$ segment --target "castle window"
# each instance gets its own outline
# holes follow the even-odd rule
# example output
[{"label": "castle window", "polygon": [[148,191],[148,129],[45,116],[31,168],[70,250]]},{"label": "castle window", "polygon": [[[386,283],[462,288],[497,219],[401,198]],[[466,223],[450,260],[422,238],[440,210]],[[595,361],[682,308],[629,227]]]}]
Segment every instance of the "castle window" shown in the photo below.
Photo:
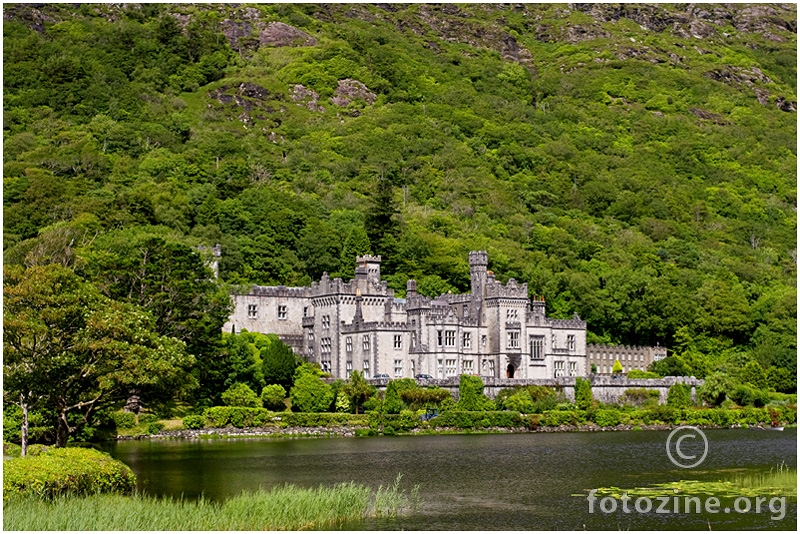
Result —
[{"label": "castle window", "polygon": [[568,335],[567,338],[567,348],[572,351],[576,350],[575,349],[575,335]]},{"label": "castle window", "polygon": [[364,378],[369,378],[370,374],[370,368],[369,361],[368,359],[363,361],[363,374]]},{"label": "castle window", "polygon": [[277,318],[280,319],[287,319],[288,312],[287,311],[287,306],[285,305],[279,305],[277,309]]},{"label": "castle window", "polygon": [[456,331],[452,330],[447,330],[449,331],[445,331],[445,346],[451,347],[455,346]]},{"label": "castle window", "polygon": [[258,306],[252,304],[247,306],[247,312],[248,318],[257,318],[258,314]]},{"label": "castle window", "polygon": [[463,304],[463,310],[462,314],[464,318],[467,318],[469,315],[469,307],[466,303],[464,306]]},{"label": "castle window", "polygon": [[538,335],[529,335],[530,352],[530,356],[532,360],[540,360],[544,358],[544,336]]},{"label": "castle window", "polygon": [[330,316],[328,315],[323,315],[321,320],[322,326],[322,328],[326,328],[324,329],[330,328]]},{"label": "castle window", "polygon": [[402,349],[402,336],[400,335],[394,335],[393,338],[393,345],[396,350]]},{"label": "castle window", "polygon": [[445,363],[446,363],[446,377],[453,377],[457,375],[457,370],[456,359],[447,359]]},{"label": "castle window", "polygon": [[346,364],[346,374],[348,378],[351,376],[353,370],[353,366],[352,361],[347,361]]},{"label": "castle window", "polygon": [[364,351],[368,351],[370,348],[370,340],[369,335],[364,335],[362,338],[362,346]]},{"label": "castle window", "polygon": [[494,360],[484,360],[484,367],[486,371],[486,373],[490,376],[494,376],[495,372],[495,369]]},{"label": "castle window", "polygon": [[326,373],[330,373],[331,371],[331,362],[328,360],[323,360],[322,359],[321,364],[322,371]]},{"label": "castle window", "polygon": [[411,346],[412,350],[416,346],[417,334],[416,332],[412,332],[411,335]]},{"label": "castle window", "polygon": [[321,338],[320,349],[321,353],[325,354],[329,354],[331,351],[331,338]]},{"label": "castle window", "polygon": [[308,307],[306,306],[304,307],[303,308],[303,317],[307,317]]},{"label": "castle window", "polygon": [[313,343],[314,339],[314,333],[312,332],[308,332],[308,339],[309,343]]},{"label": "castle window", "polygon": [[553,349],[557,348],[557,342],[556,335],[552,333],[551,338],[552,347]]},{"label": "castle window", "polygon": [[394,377],[397,378],[402,377],[403,373],[403,362],[404,361],[395,359],[394,362]]},{"label": "castle window", "polygon": [[463,360],[462,365],[462,369],[463,373],[468,374],[473,374],[474,371],[473,366],[473,361],[471,360]]},{"label": "castle window", "polygon": [[507,321],[514,321],[518,320],[518,310],[514,309],[508,309],[507,312]]},{"label": "castle window", "polygon": [[577,362],[569,362],[569,376],[573,377],[578,375],[577,374]]},{"label": "castle window", "polygon": [[442,346],[443,342],[443,334],[441,330],[438,330],[437,333],[437,344],[438,346]]},{"label": "castle window", "polygon": [[487,336],[485,335],[481,335],[481,346],[485,347],[487,342]]},{"label": "castle window", "polygon": [[410,360],[410,374],[413,378],[416,374],[415,369],[415,362],[414,360]]},{"label": "castle window", "polygon": [[353,350],[352,336],[347,336],[345,342],[346,340],[345,346],[346,344],[346,352],[351,353]]},{"label": "castle window", "polygon": [[520,348],[519,339],[519,335],[521,334],[517,331],[507,332],[508,338],[508,348]]},{"label": "castle window", "polygon": [[443,360],[442,359],[438,359],[437,364],[437,377],[439,378],[443,378],[444,376]]},{"label": "castle window", "polygon": [[471,348],[471,333],[465,331],[462,335],[462,346],[465,350]]},{"label": "castle window", "polygon": [[564,363],[564,361],[555,361],[554,364],[554,376],[557,377],[563,377],[565,372]]}]

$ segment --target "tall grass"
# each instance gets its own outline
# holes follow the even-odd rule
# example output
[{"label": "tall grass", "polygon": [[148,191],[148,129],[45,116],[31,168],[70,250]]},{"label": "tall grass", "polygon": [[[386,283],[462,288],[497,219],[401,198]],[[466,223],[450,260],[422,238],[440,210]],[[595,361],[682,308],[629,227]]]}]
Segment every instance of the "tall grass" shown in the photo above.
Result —
[{"label": "tall grass", "polygon": [[31,498],[12,498],[4,505],[3,530],[284,530],[319,529],[370,517],[395,516],[410,512],[416,501],[417,488],[413,488],[410,499],[399,485],[399,475],[395,483],[374,493],[366,486],[348,483],[314,489],[307,489],[289,485],[267,491],[245,492],[224,502],[213,502],[201,499],[195,501],[144,496],[96,495],[85,497],[73,497],[61,496],[48,501]]},{"label": "tall grass", "polygon": [[734,485],[741,488],[756,489],[767,489],[782,493],[791,491],[792,494],[796,495],[797,485],[797,470],[786,466],[785,463],[781,463],[767,473],[739,475],[730,480]]}]

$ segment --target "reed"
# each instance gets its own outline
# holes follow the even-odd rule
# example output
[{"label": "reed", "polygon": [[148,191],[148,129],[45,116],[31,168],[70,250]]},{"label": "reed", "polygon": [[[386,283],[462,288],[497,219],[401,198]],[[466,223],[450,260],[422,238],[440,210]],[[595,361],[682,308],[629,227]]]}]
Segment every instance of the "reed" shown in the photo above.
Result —
[{"label": "reed", "polygon": [[783,462],[766,473],[739,475],[731,479],[732,484],[740,488],[759,489],[767,489],[782,493],[787,492],[796,495],[797,485],[797,469],[792,469]]},{"label": "reed", "polygon": [[23,497],[11,499],[4,505],[3,524],[4,530],[41,530],[45,531],[110,530],[292,530],[325,528],[370,517],[402,515],[412,510],[417,499],[415,487],[409,496],[400,486],[400,476],[394,484],[374,492],[368,487],[352,483],[309,489],[288,485],[265,491],[246,492],[222,502],[215,502],[204,499],[192,500],[146,496],[98,495],[83,497],[60,496],[50,500]]}]

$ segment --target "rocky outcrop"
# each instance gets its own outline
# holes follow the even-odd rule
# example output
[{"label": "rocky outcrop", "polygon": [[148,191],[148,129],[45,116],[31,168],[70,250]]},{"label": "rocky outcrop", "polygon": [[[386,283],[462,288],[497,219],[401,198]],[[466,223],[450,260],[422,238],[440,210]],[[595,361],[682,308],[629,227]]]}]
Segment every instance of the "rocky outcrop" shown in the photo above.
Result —
[{"label": "rocky outcrop", "polygon": [[254,119],[269,120],[272,126],[277,126],[281,124],[281,119],[269,116],[279,111],[267,104],[268,101],[285,100],[285,96],[280,94],[273,94],[267,89],[257,84],[249,82],[244,82],[237,85],[224,85],[208,93],[208,97],[224,105],[233,105],[242,109],[237,118],[245,125],[251,124]]},{"label": "rocky outcrop", "polygon": [[298,105],[304,106],[313,111],[317,111],[323,113],[325,112],[325,108],[318,103],[319,99],[319,94],[312,90],[307,88],[301,84],[296,84],[292,86],[291,97]]},{"label": "rocky outcrop", "polygon": [[278,47],[289,46],[312,46],[318,43],[316,40],[304,32],[294,27],[282,22],[270,22],[259,32],[259,41],[261,46],[269,45]]},{"label": "rocky outcrop", "polygon": [[338,86],[331,100],[334,105],[345,107],[351,102],[355,100],[362,100],[371,106],[374,103],[378,95],[370,91],[361,81],[349,79],[338,80]]}]

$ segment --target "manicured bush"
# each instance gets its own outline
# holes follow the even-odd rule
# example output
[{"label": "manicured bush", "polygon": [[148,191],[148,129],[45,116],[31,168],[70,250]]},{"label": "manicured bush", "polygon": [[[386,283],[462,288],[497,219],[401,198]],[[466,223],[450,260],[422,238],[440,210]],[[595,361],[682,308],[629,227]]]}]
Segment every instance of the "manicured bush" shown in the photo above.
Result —
[{"label": "manicured bush", "polygon": [[287,395],[284,386],[277,384],[271,384],[266,386],[262,389],[261,396],[263,407],[269,410],[276,411],[282,411],[286,409],[285,400]]},{"label": "manicured bush", "polygon": [[667,401],[667,406],[675,408],[684,408],[691,405],[691,390],[689,386],[681,383],[676,383],[671,386],[668,392]]},{"label": "manicured bush", "polygon": [[634,368],[627,373],[627,378],[632,379],[658,379],[662,377],[656,373],[648,371],[639,370]]},{"label": "manicured bush", "polygon": [[324,412],[328,410],[334,398],[331,386],[320,379],[321,373],[319,370],[309,364],[304,364],[296,370],[294,384],[290,392],[290,396],[292,404],[292,410],[298,412]]},{"label": "manicured bush", "polygon": [[158,422],[153,422],[148,424],[147,429],[147,433],[152,434],[156,434],[162,430],[163,430],[164,426],[165,425],[161,422],[156,421]]},{"label": "manicured bush", "polygon": [[17,444],[8,442],[3,442],[3,455],[7,457],[19,457],[21,453],[21,446]]},{"label": "manicured bush", "polygon": [[134,413],[130,412],[123,412],[114,412],[109,415],[112,421],[113,421],[117,428],[124,429],[128,429],[136,427],[136,417]]},{"label": "manicured bush", "polygon": [[592,404],[593,399],[591,387],[591,383],[587,380],[580,378],[576,378],[575,391],[575,403],[578,408],[584,410],[588,409]]},{"label": "manicured bush", "polygon": [[248,385],[241,383],[237,383],[232,386],[222,393],[221,398],[225,405],[235,407],[242,407],[257,408],[261,407],[261,400],[258,396]]},{"label": "manicured bush", "polygon": [[239,428],[262,426],[270,421],[277,414],[263,408],[232,407],[224,406],[207,408],[204,413],[205,422],[205,426],[212,428],[223,428],[227,426],[233,426]]},{"label": "manicured bush", "polygon": [[502,405],[502,409],[523,413],[533,413],[534,403],[529,392],[523,389],[513,395],[510,396],[505,399]]},{"label": "manicured bush", "polygon": [[516,428],[529,426],[530,422],[526,423],[518,412],[504,411],[450,411],[428,421],[431,427],[452,427],[464,429],[493,427]]},{"label": "manicured bush", "polygon": [[306,427],[313,427],[336,426],[346,425],[351,426],[366,426],[369,424],[368,415],[364,414],[334,413],[325,412],[315,413],[302,413],[293,412],[289,413],[272,414],[281,418],[281,423],[287,426]]},{"label": "manicured bush", "polygon": [[3,483],[4,501],[16,496],[48,498],[63,494],[86,495],[98,493],[131,493],[135,487],[136,477],[128,466],[105,453],[89,448],[62,448],[49,450],[39,455],[11,459],[3,462]]},{"label": "manicured bush", "polygon": [[205,417],[201,415],[189,415],[184,417],[182,421],[184,428],[189,429],[203,429],[205,422]]}]

